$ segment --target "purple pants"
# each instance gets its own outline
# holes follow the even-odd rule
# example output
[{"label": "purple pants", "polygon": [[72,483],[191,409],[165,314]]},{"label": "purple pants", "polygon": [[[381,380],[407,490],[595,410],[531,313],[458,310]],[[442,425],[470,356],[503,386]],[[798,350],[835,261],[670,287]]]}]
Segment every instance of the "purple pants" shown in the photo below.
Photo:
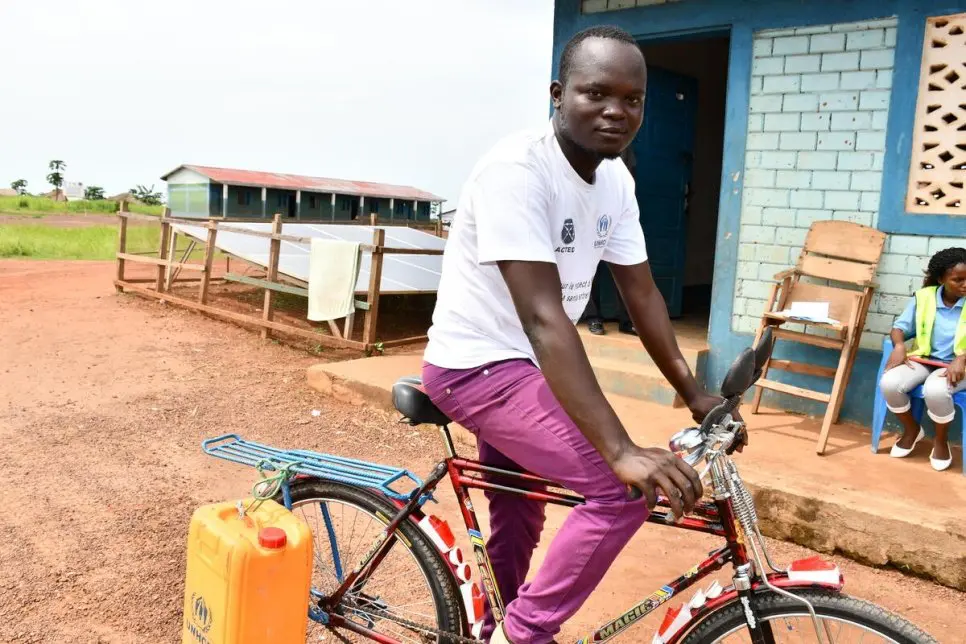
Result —
[{"label": "purple pants", "polygon": [[[529,583],[524,583],[544,522],[544,503],[510,495],[486,492],[489,501],[491,534],[486,546],[506,608],[504,627],[513,644],[552,642],[561,625],[582,606],[622,549],[647,518],[646,500],[627,501],[626,489],[556,400],[540,370],[527,360],[510,360],[465,370],[447,370],[424,363],[423,386],[436,405],[453,420],[477,436],[480,460],[489,465],[522,468],[564,485],[586,497],[586,503],[573,509],[550,545],[543,565]],[[493,631],[492,618],[488,617],[484,638]]]}]

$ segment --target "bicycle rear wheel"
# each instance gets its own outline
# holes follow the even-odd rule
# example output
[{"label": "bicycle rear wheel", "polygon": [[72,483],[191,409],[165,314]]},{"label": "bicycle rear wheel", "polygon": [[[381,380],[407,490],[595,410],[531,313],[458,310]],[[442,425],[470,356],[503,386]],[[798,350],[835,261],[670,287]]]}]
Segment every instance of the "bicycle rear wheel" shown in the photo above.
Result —
[{"label": "bicycle rear wheel", "polygon": [[[435,547],[416,525],[407,521],[401,525],[390,551],[363,586],[352,588],[332,611],[365,628],[406,643],[446,642],[451,640],[437,633],[463,634],[464,612],[458,587],[450,569]],[[343,484],[315,479],[297,479],[290,486],[293,513],[305,520],[313,535],[314,564],[310,608],[321,606],[351,570],[360,563],[397,511],[390,503],[369,491]],[[361,642],[367,639],[345,628],[336,629],[309,618],[307,642],[331,641],[332,634],[341,642]]]},{"label": "bicycle rear wheel", "polygon": [[[826,639],[835,644],[854,644],[860,642],[864,644],[939,644],[936,640],[909,622],[873,604],[842,594],[818,590],[805,590],[794,592],[812,604],[826,633]],[[818,642],[812,619],[806,607],[793,599],[764,590],[758,597],[761,620],[770,625],[775,644],[795,643],[802,644]],[[686,635],[681,644],[736,644],[750,642],[743,605],[736,601],[708,615]]]}]

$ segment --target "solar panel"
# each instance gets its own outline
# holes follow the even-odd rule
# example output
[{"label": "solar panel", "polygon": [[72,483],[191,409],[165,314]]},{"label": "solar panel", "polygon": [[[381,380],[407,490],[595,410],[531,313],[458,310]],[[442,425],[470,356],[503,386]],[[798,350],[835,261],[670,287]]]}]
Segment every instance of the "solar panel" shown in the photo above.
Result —
[{"label": "solar panel", "polygon": [[[330,224],[285,223],[282,234],[297,237],[347,240],[367,244],[372,244],[374,228],[385,229],[385,248],[444,250],[445,240],[420,230],[404,227],[382,227]],[[380,291],[384,294],[397,293],[434,292],[438,290],[442,261],[442,255],[402,255],[384,254]],[[223,223],[218,226],[215,246],[224,252],[260,266],[268,267],[270,239],[231,231],[235,228],[267,233],[272,231],[272,223]],[[281,241],[278,269],[281,274],[305,282],[309,280],[309,243]],[[363,252],[356,293],[364,293],[368,291],[371,254]],[[175,231],[204,242],[208,236],[206,227],[187,224],[172,224]]]}]

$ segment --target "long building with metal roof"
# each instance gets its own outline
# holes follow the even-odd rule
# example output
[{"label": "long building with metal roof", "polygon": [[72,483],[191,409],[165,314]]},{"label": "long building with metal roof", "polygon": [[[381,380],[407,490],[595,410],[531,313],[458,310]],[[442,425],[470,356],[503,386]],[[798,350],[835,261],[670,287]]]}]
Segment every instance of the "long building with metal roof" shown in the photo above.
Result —
[{"label": "long building with metal roof", "polygon": [[444,199],[429,192],[412,187],[369,182],[185,164],[160,177],[167,182],[168,205],[173,215],[184,217],[269,217],[280,212],[285,218],[299,220],[346,221],[369,218],[374,214],[379,221],[408,220],[429,220]]}]

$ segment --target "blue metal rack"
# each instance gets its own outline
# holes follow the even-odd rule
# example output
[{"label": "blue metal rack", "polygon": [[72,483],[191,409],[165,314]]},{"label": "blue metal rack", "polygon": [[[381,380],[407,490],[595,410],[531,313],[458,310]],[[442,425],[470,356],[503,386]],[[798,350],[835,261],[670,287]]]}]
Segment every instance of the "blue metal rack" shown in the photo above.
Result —
[{"label": "blue metal rack", "polygon": [[[202,441],[202,448],[206,454],[237,463],[274,471],[287,467],[293,472],[359,487],[374,489],[395,500],[406,501],[414,491],[422,485],[422,480],[407,470],[389,467],[373,463],[305,450],[283,450],[259,443],[245,440],[236,434],[227,434]],[[406,480],[413,485],[407,493],[398,492],[389,486]]]}]

